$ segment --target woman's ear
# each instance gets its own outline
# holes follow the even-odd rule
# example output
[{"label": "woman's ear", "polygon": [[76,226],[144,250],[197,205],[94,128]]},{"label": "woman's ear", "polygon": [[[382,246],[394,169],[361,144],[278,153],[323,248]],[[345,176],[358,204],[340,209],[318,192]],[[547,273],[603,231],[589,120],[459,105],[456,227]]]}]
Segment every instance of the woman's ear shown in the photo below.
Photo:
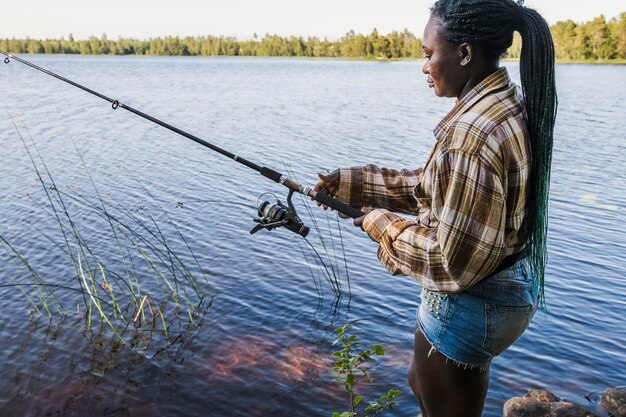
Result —
[{"label": "woman's ear", "polygon": [[461,66],[465,66],[472,62],[474,51],[472,45],[466,42],[465,42],[461,44],[457,48],[460,60],[460,64]]}]

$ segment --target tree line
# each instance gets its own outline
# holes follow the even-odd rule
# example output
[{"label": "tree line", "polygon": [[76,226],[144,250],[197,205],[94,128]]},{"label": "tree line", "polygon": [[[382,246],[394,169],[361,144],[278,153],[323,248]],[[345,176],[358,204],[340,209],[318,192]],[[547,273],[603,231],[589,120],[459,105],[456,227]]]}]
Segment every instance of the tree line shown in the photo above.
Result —
[{"label": "tree line", "polygon": [[[285,37],[267,34],[260,39],[255,33],[252,40],[239,40],[234,37],[221,36],[175,37],[171,36],[146,40],[127,38],[111,40],[104,34],[99,37],[93,36],[85,40],[77,40],[70,34],[68,38],[39,40],[33,39],[0,39],[0,50],[18,54],[40,54],[134,55],[213,56],[309,57],[377,59],[423,58],[422,41],[406,29],[402,32],[395,31],[383,36],[375,29],[369,35],[358,34],[351,30],[338,40],[314,37]],[[557,22],[551,28],[558,60],[580,60],[601,61],[615,59],[626,59],[626,11],[608,22],[603,15],[585,23],[576,23],[570,20]],[[508,54],[509,58],[520,58],[521,40],[517,32]]]},{"label": "tree line", "polygon": [[352,30],[336,41],[314,37],[285,37],[267,34],[261,39],[256,35],[250,40],[239,40],[235,37],[215,36],[153,38],[146,40],[120,38],[112,41],[104,34],[100,37],[91,36],[88,40],[75,40],[71,34],[68,38],[39,40],[33,39],[0,39],[0,49],[13,53],[28,53],[104,55],[162,55],[185,56],[251,56],[278,57],[385,58],[418,58],[422,56],[422,45],[420,40],[407,30],[403,32],[393,32],[387,35],[380,35],[375,28],[369,35],[357,34]]}]

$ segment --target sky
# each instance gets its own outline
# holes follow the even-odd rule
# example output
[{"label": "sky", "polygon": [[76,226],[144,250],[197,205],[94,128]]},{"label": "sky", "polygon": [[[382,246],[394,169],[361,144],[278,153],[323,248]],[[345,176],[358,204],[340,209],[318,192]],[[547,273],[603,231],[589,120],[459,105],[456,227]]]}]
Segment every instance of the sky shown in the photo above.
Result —
[{"label": "sky", "polygon": [[[370,33],[374,27],[382,34],[408,29],[420,38],[428,18],[429,8],[435,0],[323,0],[309,1],[287,0],[180,0],[174,1],[152,0],[8,0],[3,3],[0,24],[0,38],[23,38],[28,37],[38,39],[67,37],[71,32],[75,39],[85,39],[92,35],[100,36],[105,32],[110,40],[120,37],[146,39],[151,37],[217,35],[234,36],[240,39],[250,39],[255,32],[260,37],[267,33],[283,36],[314,36],[338,39],[351,29],[358,33]],[[572,19],[577,22],[587,21],[602,14],[608,19],[626,11],[626,4],[620,0],[526,0],[525,5],[539,10],[551,25],[560,20]]]}]

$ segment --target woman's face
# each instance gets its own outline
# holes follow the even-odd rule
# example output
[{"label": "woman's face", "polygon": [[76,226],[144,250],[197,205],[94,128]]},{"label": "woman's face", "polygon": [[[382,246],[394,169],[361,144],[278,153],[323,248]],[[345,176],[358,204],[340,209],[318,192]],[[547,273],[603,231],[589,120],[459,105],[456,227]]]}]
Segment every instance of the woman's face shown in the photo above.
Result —
[{"label": "woman's face", "polygon": [[459,49],[447,42],[440,34],[440,21],[438,17],[431,16],[426,26],[423,37],[423,49],[426,57],[426,61],[421,71],[428,76],[427,81],[430,87],[434,89],[435,94],[440,97],[459,97],[460,94],[467,81],[465,73],[461,64],[463,56],[459,53]]}]

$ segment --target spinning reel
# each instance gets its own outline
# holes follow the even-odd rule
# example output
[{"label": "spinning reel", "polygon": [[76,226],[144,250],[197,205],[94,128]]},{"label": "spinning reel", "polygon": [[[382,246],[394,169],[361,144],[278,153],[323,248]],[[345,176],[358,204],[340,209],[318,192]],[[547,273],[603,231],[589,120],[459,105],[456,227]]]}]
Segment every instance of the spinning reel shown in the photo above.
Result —
[{"label": "spinning reel", "polygon": [[262,202],[258,207],[258,215],[261,217],[252,219],[258,223],[250,232],[251,235],[263,229],[270,230],[280,227],[284,227],[293,232],[303,237],[308,235],[310,228],[302,223],[298,215],[292,202],[292,197],[295,190],[290,190],[287,197],[287,207],[276,197],[276,204],[272,205],[267,201]]}]

